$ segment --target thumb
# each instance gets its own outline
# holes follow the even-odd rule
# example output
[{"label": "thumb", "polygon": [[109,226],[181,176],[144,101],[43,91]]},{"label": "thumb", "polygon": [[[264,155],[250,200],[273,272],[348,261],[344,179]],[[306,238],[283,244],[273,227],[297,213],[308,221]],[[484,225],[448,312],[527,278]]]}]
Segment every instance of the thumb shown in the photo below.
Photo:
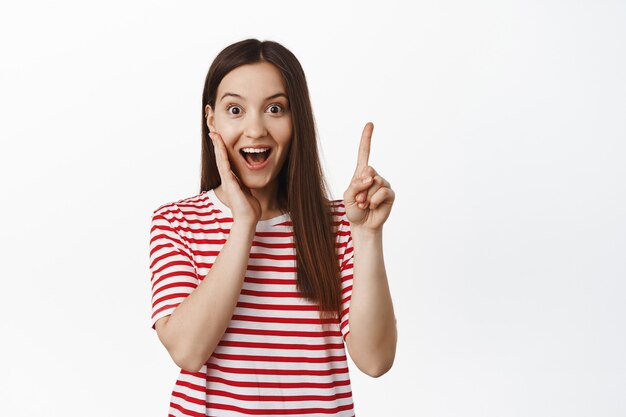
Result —
[{"label": "thumb", "polygon": [[344,193],[344,203],[352,205],[358,202],[356,200],[358,194],[363,191],[368,189],[373,183],[373,179],[370,175],[364,178],[359,178],[355,176],[352,180],[348,188]]}]

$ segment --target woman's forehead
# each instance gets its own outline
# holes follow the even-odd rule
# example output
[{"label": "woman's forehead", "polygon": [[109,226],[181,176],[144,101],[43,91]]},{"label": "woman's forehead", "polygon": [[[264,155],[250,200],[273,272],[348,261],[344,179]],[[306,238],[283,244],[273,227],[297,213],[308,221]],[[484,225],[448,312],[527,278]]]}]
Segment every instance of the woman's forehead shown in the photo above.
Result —
[{"label": "woman's forehead", "polygon": [[248,64],[240,66],[230,71],[221,81],[218,87],[217,96],[218,103],[225,96],[229,96],[246,101],[264,101],[268,99],[275,98],[281,93],[286,96],[283,77],[279,70],[272,64],[265,62],[260,63]]}]

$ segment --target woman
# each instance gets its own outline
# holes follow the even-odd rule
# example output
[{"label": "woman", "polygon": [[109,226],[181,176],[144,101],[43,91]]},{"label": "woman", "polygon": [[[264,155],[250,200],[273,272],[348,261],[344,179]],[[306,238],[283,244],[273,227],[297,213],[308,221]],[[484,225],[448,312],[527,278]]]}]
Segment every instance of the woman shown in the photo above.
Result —
[{"label": "woman", "polygon": [[382,225],[388,217],[395,197],[390,185],[368,163],[372,126],[369,122],[363,132],[354,177],[341,200],[329,200],[317,152],[315,129],[305,76],[299,62],[291,52],[277,42],[248,39],[228,46],[217,55],[206,76],[202,107],[202,169],[201,192],[197,195],[162,205],[153,212],[150,247],[152,294],[152,327],[181,371],[170,401],[170,416],[311,415],[355,416],[344,344],[357,367],[372,377],[384,374],[393,364],[397,337],[395,319],[383,260]]}]

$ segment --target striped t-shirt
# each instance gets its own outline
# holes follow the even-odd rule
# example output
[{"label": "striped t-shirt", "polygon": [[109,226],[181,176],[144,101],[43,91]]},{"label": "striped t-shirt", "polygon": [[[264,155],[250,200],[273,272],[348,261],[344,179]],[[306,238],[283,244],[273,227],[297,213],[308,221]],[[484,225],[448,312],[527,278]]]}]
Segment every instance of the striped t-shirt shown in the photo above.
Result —
[{"label": "striped t-shirt", "polygon": [[[258,222],[252,244],[244,283],[229,325],[212,355],[197,373],[181,369],[171,396],[168,416],[305,416],[325,417],[332,416],[351,417],[355,415],[344,340],[349,331],[348,317],[353,275],[353,249],[349,223],[342,200],[333,200],[331,204],[333,215],[333,232],[336,237],[336,250],[340,272],[343,304],[340,319],[321,319],[318,305],[301,296],[296,287],[295,245],[289,213]],[[233,220],[231,210],[217,198],[213,189],[194,196],[163,205],[153,211],[150,238],[150,261],[152,304],[152,329],[157,320],[168,315],[194,290],[210,269],[228,237]]]}]

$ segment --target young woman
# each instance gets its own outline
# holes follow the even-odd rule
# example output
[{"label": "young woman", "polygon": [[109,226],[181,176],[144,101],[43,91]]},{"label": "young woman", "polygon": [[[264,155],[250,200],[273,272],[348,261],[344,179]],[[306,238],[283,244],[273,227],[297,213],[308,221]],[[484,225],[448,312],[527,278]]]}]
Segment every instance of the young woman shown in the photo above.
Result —
[{"label": "young woman", "polygon": [[369,122],[363,130],[354,175],[341,200],[330,200],[318,157],[315,127],[304,73],[296,57],[280,43],[248,39],[228,46],[216,56],[206,77],[202,105],[202,171],[200,194],[162,205],[153,212],[150,245],[150,264],[152,291],[152,327],[181,371],[170,400],[169,416],[262,416],[279,415],[312,416],[355,416],[345,346],[358,369],[375,378],[392,368],[397,340],[396,323],[383,260],[382,229],[396,197],[388,182],[368,164],[373,125]]}]

